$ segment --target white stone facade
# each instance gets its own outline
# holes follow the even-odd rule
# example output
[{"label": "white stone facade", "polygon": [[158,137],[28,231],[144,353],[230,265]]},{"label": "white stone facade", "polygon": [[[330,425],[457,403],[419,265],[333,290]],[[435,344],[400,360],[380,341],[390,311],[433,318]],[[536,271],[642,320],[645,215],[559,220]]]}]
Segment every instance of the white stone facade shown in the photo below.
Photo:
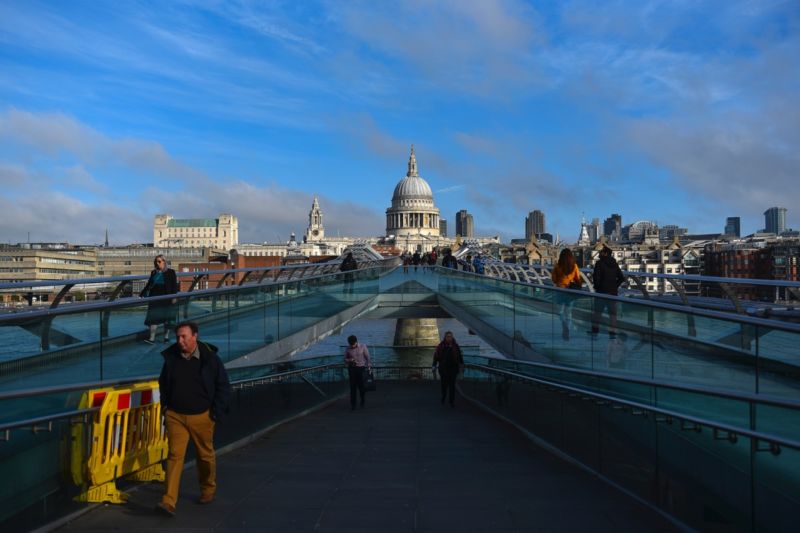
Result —
[{"label": "white stone facade", "polygon": [[155,216],[153,234],[153,246],[158,248],[173,247],[187,247],[196,248],[205,247],[223,250],[229,250],[238,246],[238,220],[236,216],[229,214],[220,214],[217,219],[177,219],[168,214],[160,214]]}]

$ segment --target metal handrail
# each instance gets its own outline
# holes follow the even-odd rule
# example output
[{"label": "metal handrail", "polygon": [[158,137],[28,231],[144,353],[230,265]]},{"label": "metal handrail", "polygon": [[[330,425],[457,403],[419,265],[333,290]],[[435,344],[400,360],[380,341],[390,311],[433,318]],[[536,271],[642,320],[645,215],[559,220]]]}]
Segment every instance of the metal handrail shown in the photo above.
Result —
[{"label": "metal handrail", "polygon": [[[0,400],[15,398],[29,397],[71,391],[128,384],[144,381],[151,381],[159,378],[155,376],[148,376],[138,378],[112,381],[83,383],[65,387],[53,387],[23,390],[17,393],[5,393],[0,396]],[[11,430],[29,427],[35,427],[39,424],[52,422],[58,420],[85,415],[98,411],[99,407],[80,409],[9,422],[0,424],[0,432],[4,433],[5,438],[0,438],[0,441],[8,441],[8,434]],[[231,389],[240,389],[251,386],[284,380],[292,376],[336,367],[344,367],[342,363],[329,363],[321,365],[272,374],[265,376],[238,380],[231,382]],[[323,356],[327,357],[339,357],[337,356]]]},{"label": "metal handrail", "polygon": [[[659,387],[680,391],[707,395],[726,399],[760,403],[766,405],[796,409],[800,412],[800,401],[794,401],[767,395],[728,391],[693,385],[688,385],[664,381],[655,381],[612,373],[572,367],[568,367],[532,361],[513,359],[486,358],[510,364],[516,364],[599,378],[606,378],[629,383]],[[481,357],[468,355],[464,357]]]},{"label": "metal handrail", "polygon": [[58,420],[91,414],[100,410],[100,407],[93,407],[91,408],[81,409],[52,414],[23,420],[6,423],[0,423],[0,431],[5,433],[11,430],[34,426],[41,423],[50,423]]},{"label": "metal handrail", "polygon": [[[501,279],[502,282],[523,287],[541,289],[586,297],[608,299],[628,305],[636,305],[656,308],[696,316],[701,316],[757,326],[767,327],[778,330],[782,330],[794,333],[800,333],[800,325],[789,322],[772,320],[752,316],[729,313],[702,308],[672,304],[667,302],[648,300],[641,300],[595,292],[591,293],[582,290],[563,288],[547,285],[536,285],[529,283],[505,279]],[[487,276],[470,272],[453,270],[438,266],[444,273],[455,273],[459,276],[473,276],[480,279],[487,279]]]},{"label": "metal handrail", "polygon": [[567,392],[601,401],[607,404],[624,406],[637,410],[641,413],[651,413],[662,416],[669,420],[679,420],[725,432],[732,436],[740,435],[771,444],[788,447],[793,449],[800,450],[800,442],[773,435],[731,425],[712,421],[707,419],[633,401],[621,399],[616,397],[579,388],[539,378],[486,366],[470,363],[465,366],[490,373],[495,373],[523,381],[531,381],[544,386],[562,390]]},{"label": "metal handrail", "polygon": [[[165,300],[176,299],[180,300],[211,295],[222,295],[250,290],[257,287],[264,287],[287,284],[291,284],[339,276],[342,272],[335,272],[288,280],[278,279],[259,284],[233,285],[185,292],[141,298],[137,297],[110,301],[101,301],[83,302],[79,305],[52,308],[48,307],[17,313],[0,314],[0,325],[4,322],[15,322],[43,316],[80,313],[101,309],[104,310]],[[381,265],[374,265],[365,267],[353,272],[362,272],[381,267]],[[216,274],[223,271],[212,271]]]}]

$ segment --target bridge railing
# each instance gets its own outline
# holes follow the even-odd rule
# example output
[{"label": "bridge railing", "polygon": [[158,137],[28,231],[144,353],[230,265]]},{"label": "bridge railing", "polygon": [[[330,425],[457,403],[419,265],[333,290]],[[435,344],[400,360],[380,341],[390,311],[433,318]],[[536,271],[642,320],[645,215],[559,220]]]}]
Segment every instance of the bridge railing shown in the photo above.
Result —
[{"label": "bridge railing", "polygon": [[[800,282],[792,281],[734,278],[635,271],[623,271],[626,281],[621,288],[621,295],[645,299],[666,299],[677,304],[732,311],[741,314],[750,314],[762,316],[787,316],[800,317],[800,308],[792,312],[800,303]],[[485,275],[513,281],[518,281],[537,285],[552,286],[551,275],[553,266],[513,264],[492,261],[484,264]],[[588,292],[594,292],[591,268],[583,268],[581,274]]]},{"label": "bridge railing", "polygon": [[604,371],[653,381],[685,383],[719,389],[793,399],[800,391],[800,353],[795,349],[800,343],[800,325],[791,323],[652,301],[648,301],[492,278],[471,273],[439,268],[437,287],[440,305],[507,355],[569,367]]},{"label": "bridge railing", "polygon": [[112,380],[155,372],[160,362],[159,352],[163,349],[164,325],[159,326],[155,345],[147,345],[149,316],[153,314],[172,328],[178,321],[191,320],[200,323],[202,339],[218,346],[225,360],[236,358],[285,338],[311,325],[371,298],[379,292],[379,279],[394,267],[396,261],[391,260],[348,273],[323,273],[311,264],[299,269],[264,269],[272,277],[241,284],[148,298],[121,298],[110,301],[90,302],[28,312],[0,315],[0,391],[99,380]]},{"label": "bridge railing", "polygon": [[[18,305],[0,308],[3,312],[28,312],[46,308],[53,309],[65,304],[79,305],[101,302],[109,302],[126,298],[138,298],[141,291],[150,275],[128,275],[126,276],[75,278],[70,279],[0,283],[0,294],[19,296]],[[287,265],[272,267],[208,270],[191,270],[176,272],[179,283],[184,285],[188,284],[184,292],[190,292],[200,289],[216,289],[230,286],[257,285],[297,280],[338,273],[342,260],[334,260],[324,262]],[[364,260],[358,264],[359,269],[369,269],[380,266],[396,265],[398,261],[395,257],[381,260],[369,258]],[[34,295],[45,295],[48,300],[38,300],[39,305],[33,305]],[[94,293],[96,297],[90,300],[86,299],[86,291]],[[54,293],[52,300],[49,293]]]},{"label": "bridge railing", "polygon": [[715,394],[620,381],[617,377],[583,375],[588,380],[583,386],[565,383],[562,376],[542,377],[549,370],[513,362],[495,360],[468,362],[466,378],[461,381],[461,390],[480,405],[518,426],[540,445],[600,477],[647,504],[698,530],[789,531],[795,529],[795,514],[800,502],[800,430],[796,423],[800,415],[800,404],[764,402],[762,398]]}]

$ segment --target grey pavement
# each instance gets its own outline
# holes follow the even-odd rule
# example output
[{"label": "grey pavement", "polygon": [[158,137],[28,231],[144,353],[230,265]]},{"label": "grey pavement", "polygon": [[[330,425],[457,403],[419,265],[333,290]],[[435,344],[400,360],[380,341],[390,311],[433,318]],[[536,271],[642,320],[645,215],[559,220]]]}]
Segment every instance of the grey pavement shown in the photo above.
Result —
[{"label": "grey pavement", "polygon": [[514,429],[457,397],[455,408],[439,403],[438,382],[380,382],[378,391],[368,394],[366,408],[350,412],[349,400],[341,399],[327,408],[281,426],[250,445],[218,457],[218,495],[213,504],[202,506],[193,502],[200,494],[194,469],[185,471],[176,517],[161,516],[153,510],[162,490],[159,484],[145,484],[133,492],[128,505],[98,507],[65,526],[62,530],[101,531],[320,531],[432,532],[437,531],[672,531],[676,528],[661,516],[595,478],[539,448]]}]

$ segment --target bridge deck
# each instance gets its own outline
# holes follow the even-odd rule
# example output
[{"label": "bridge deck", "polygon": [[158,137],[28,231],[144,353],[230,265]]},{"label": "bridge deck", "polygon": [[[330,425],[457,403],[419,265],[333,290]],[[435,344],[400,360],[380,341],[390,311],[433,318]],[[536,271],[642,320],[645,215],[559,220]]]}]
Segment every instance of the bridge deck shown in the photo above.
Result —
[{"label": "bridge deck", "polygon": [[524,531],[580,531],[674,530],[674,526],[655,513],[589,475],[533,445],[511,427],[457,398],[456,408],[439,405],[437,382],[383,383],[368,396],[366,409],[351,412],[347,400],[336,401],[332,406],[281,427],[252,444],[218,458],[218,499],[206,507],[193,502],[199,494],[194,469],[186,470],[176,517],[162,517],[152,510],[160,495],[161,485],[151,483],[136,490],[127,506],[101,506],[64,527],[68,530],[147,530],[168,529],[187,531],[263,530],[280,531]]}]

